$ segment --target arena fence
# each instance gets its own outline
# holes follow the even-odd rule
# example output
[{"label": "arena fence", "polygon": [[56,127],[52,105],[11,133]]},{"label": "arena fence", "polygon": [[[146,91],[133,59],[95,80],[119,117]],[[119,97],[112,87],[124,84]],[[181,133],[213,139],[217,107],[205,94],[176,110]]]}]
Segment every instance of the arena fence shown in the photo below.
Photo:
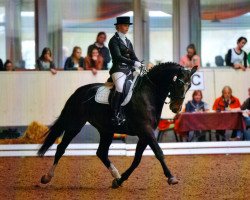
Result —
[{"label": "arena fence", "polygon": [[[206,154],[233,154],[250,153],[250,142],[244,141],[240,141],[236,142],[206,142],[198,143],[194,142],[190,143],[159,143],[165,155],[183,155]],[[19,144],[17,145],[0,145],[0,157],[26,156],[36,156],[37,151],[41,145],[35,144]],[[98,144],[70,144],[67,149],[64,155],[69,156],[91,156],[96,155],[96,151],[98,147]],[[134,156],[136,146],[135,144],[115,143],[110,146],[109,156]],[[45,155],[46,156],[55,156],[56,146],[58,145],[53,145]],[[154,155],[149,146],[148,146],[143,155]]]}]

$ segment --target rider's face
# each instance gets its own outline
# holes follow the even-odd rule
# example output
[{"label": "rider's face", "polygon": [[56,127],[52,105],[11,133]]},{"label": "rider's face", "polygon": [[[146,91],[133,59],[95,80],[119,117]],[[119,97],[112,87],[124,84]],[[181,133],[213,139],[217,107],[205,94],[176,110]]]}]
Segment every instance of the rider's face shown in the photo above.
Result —
[{"label": "rider's face", "polygon": [[118,31],[124,34],[126,34],[128,32],[129,28],[129,24],[119,24],[118,27]]}]

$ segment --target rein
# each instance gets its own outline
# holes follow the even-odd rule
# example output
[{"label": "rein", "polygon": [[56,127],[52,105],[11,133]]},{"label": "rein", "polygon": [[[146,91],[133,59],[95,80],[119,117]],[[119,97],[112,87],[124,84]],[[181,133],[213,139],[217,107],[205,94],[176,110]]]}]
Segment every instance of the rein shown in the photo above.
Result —
[{"label": "rein", "polygon": [[[169,104],[173,101],[171,99],[174,98],[179,99],[183,99],[185,98],[185,94],[181,97],[171,96],[171,92],[167,92],[169,93],[166,96],[166,98],[170,98],[170,101],[168,102],[167,102],[158,95],[156,96],[163,102],[165,103],[163,104]],[[159,90],[158,88],[153,81],[149,78],[147,73],[149,72],[144,68],[146,67],[142,67],[140,71],[140,75],[141,73],[143,77],[144,75],[150,83],[152,85],[158,90]],[[182,83],[184,86],[185,84],[186,83],[182,80],[178,78],[175,80],[178,81]],[[173,86],[172,82],[168,87],[168,91],[170,88],[170,87],[174,87]]]}]

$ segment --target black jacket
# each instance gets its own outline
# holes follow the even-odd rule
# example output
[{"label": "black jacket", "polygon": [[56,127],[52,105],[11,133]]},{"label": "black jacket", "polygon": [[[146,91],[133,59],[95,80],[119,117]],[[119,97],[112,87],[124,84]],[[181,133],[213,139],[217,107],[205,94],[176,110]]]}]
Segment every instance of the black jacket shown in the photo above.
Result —
[{"label": "black jacket", "polygon": [[[232,49],[229,49],[227,54],[226,55],[225,59],[226,57],[226,65],[228,66],[232,66],[233,68],[234,65],[231,61],[232,53]],[[247,56],[246,52],[245,52],[242,50],[244,52],[244,56],[243,60],[244,64],[243,64],[246,69],[247,67]]]},{"label": "black jacket", "polygon": [[[72,57],[68,57],[65,62],[64,66],[64,70],[76,70],[78,69],[74,67],[74,63]],[[82,56],[79,61],[79,67],[80,67],[84,68],[85,66],[84,58]]]},{"label": "black jacket", "polygon": [[110,39],[109,44],[109,48],[112,58],[113,65],[111,69],[110,70],[110,74],[112,74],[116,72],[122,72],[126,73],[133,68],[135,61],[139,61],[135,54],[133,47],[131,42],[126,37],[127,47],[124,43],[120,38],[117,32],[115,35]]},{"label": "black jacket", "polygon": [[250,110],[250,98],[248,98],[248,100],[247,98],[241,106],[241,110],[246,110],[246,109]]},{"label": "black jacket", "polygon": [[107,66],[108,64],[111,60],[109,49],[105,46],[101,47],[96,46],[95,42],[94,44],[90,45],[88,48],[88,55],[90,55],[93,48],[97,48],[100,54],[103,58],[103,70],[107,70],[108,69]]}]

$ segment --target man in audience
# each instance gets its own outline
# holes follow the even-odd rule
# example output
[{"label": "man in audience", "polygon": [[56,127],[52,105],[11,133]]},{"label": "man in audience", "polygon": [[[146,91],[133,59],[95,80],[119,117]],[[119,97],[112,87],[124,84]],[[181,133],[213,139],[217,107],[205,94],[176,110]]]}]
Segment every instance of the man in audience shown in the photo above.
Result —
[{"label": "man in audience", "polygon": [[[213,110],[217,111],[218,112],[223,111],[240,110],[240,100],[232,95],[232,90],[230,86],[225,86],[222,91],[222,96],[216,99],[213,106]],[[222,137],[222,141],[225,141],[225,130],[216,130],[216,140],[218,141],[220,140],[220,136]],[[234,130],[232,135],[230,140],[240,140],[241,136],[241,132],[238,130]],[[236,135],[236,137],[232,137],[232,136]]]},{"label": "man in audience", "polygon": [[87,54],[90,55],[92,51],[93,48],[97,48],[99,52],[99,53],[103,58],[103,68],[101,69],[107,70],[108,64],[111,60],[109,49],[106,47],[104,43],[105,43],[107,37],[105,32],[99,32],[96,39],[96,42],[88,47],[88,49]]}]

